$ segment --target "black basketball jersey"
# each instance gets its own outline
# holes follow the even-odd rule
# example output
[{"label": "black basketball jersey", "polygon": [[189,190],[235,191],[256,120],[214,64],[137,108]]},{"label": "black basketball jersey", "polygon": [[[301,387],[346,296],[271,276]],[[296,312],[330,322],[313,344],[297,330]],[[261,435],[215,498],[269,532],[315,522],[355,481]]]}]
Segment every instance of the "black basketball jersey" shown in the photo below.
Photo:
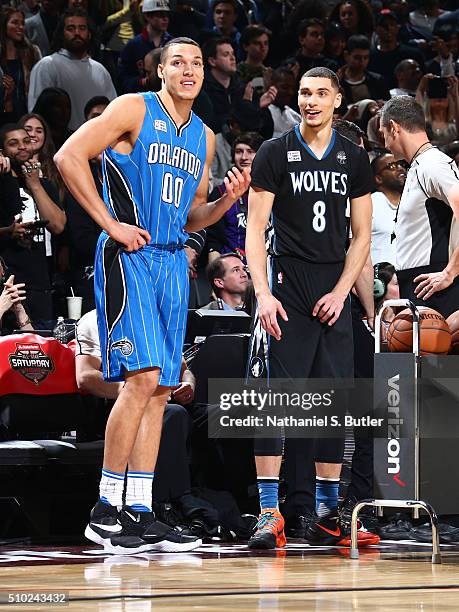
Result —
[{"label": "black basketball jersey", "polygon": [[274,229],[274,252],[278,255],[288,255],[314,263],[336,263],[344,261],[348,226],[346,211],[348,198],[356,198],[372,192],[373,176],[366,151],[333,130],[330,145],[319,160],[303,139],[298,125],[291,130],[262,144],[255,157],[252,166],[252,185],[275,194],[272,212],[272,222]]}]

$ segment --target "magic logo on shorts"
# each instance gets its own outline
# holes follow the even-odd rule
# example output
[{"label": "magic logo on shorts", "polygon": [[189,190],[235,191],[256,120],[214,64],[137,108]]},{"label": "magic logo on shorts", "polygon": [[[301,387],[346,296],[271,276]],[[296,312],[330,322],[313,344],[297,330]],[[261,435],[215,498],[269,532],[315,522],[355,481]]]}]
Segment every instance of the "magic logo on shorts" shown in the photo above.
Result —
[{"label": "magic logo on shorts", "polygon": [[119,350],[120,350],[123,355],[125,356],[129,356],[133,353],[134,349],[133,343],[128,339],[124,338],[122,339],[114,342],[111,346],[110,351]]}]

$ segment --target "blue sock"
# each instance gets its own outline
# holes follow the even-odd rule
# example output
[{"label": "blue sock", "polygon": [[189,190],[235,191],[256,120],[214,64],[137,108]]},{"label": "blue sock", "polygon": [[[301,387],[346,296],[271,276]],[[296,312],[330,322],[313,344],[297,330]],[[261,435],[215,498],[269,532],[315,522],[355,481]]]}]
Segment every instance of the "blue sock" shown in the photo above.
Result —
[{"label": "blue sock", "polygon": [[260,502],[260,507],[262,511],[268,508],[278,508],[278,498],[279,478],[270,477],[268,478],[262,478],[258,477],[257,480]]},{"label": "blue sock", "polygon": [[324,479],[316,476],[316,511],[319,517],[325,516],[338,507],[339,483],[340,483],[339,479]]}]

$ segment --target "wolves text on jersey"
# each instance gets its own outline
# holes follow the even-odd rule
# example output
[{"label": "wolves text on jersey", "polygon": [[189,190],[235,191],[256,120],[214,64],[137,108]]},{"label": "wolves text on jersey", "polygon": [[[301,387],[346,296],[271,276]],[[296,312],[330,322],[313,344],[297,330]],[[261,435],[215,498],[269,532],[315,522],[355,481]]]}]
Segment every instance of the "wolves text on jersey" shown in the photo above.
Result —
[{"label": "wolves text on jersey", "polygon": [[201,167],[201,160],[196,158],[196,155],[178,146],[171,146],[170,144],[162,143],[151,143],[149,147],[148,158],[148,163],[153,164],[164,164],[184,170],[197,179],[199,175]]},{"label": "wolves text on jersey", "polygon": [[303,190],[307,192],[319,192],[326,193],[328,189],[332,193],[346,195],[347,191],[347,183],[348,177],[347,173],[314,170],[313,171],[289,172],[291,178],[294,196],[298,191],[300,195]]}]

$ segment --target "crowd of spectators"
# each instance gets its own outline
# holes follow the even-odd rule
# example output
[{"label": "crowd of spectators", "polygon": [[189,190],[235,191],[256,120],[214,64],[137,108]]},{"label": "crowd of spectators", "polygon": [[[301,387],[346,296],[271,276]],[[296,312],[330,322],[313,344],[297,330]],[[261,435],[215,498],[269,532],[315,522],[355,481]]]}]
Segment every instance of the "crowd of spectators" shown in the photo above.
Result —
[{"label": "crowd of spectators", "polygon": [[[27,319],[36,327],[49,327],[58,315],[66,316],[65,297],[72,292],[83,297],[83,313],[93,309],[93,259],[99,228],[66,190],[52,159],[55,152],[78,126],[101,113],[114,97],[128,92],[159,91],[161,84],[156,71],[161,46],[174,36],[189,36],[201,43],[207,71],[203,87],[193,109],[217,134],[217,147],[209,188],[209,199],[220,196],[224,187],[223,178],[231,165],[248,167],[263,140],[280,135],[300,121],[296,95],[300,76],[311,67],[326,66],[338,72],[344,100],[335,117],[354,122],[363,132],[364,145],[375,161],[375,193],[386,179],[380,168],[387,155],[379,131],[378,111],[384,101],[396,95],[414,96],[424,107],[431,141],[457,159],[459,150],[459,12],[453,0],[302,0],[212,0],[100,0],[28,0],[1,2],[0,31],[0,183],[0,255],[19,289],[5,289],[4,304],[18,300],[27,316],[20,319],[19,326]],[[191,236],[186,248],[192,280],[221,254],[237,252],[244,262],[247,193],[212,228]],[[102,193],[101,159],[91,162],[96,185]],[[194,306],[209,302],[209,293],[199,291]],[[2,333],[8,332],[15,317],[3,317]],[[227,264],[216,267],[222,275]]]},{"label": "crowd of spectators", "polygon": [[[176,0],[17,0],[0,3],[0,333],[52,328],[58,316],[67,316],[65,297],[72,294],[83,297],[83,318],[78,328],[77,381],[84,393],[115,400],[120,385],[102,381],[94,305],[93,261],[100,228],[68,192],[53,161],[54,154],[81,124],[101,114],[113,98],[126,93],[158,91],[162,85],[157,74],[160,48],[174,36],[188,36],[202,44],[206,73],[203,87],[192,110],[216,133],[216,152],[209,184],[209,202],[220,197],[225,189],[223,180],[230,167],[249,168],[263,140],[281,135],[300,121],[297,103],[298,83],[304,71],[322,65],[338,72],[344,101],[336,113],[335,128],[369,151],[374,175],[371,258],[391,297],[397,297],[394,247],[391,241],[394,219],[406,176],[406,168],[385,150],[379,129],[379,110],[385,100],[397,95],[414,96],[425,108],[429,138],[459,163],[459,11],[456,0]],[[217,224],[189,237],[186,246],[191,283],[190,306],[226,310],[250,307],[250,283],[245,264],[245,237],[248,203],[248,191],[229,209]],[[208,472],[213,465],[220,481],[230,481],[232,474],[246,474],[249,485],[254,479],[251,450],[217,445],[211,450],[207,438],[207,413],[192,405],[195,381],[184,362],[181,384],[173,391],[165,419],[158,471],[168,475],[156,483],[155,500],[182,499],[181,512],[197,504],[184,493],[190,489],[186,446],[192,417],[194,429],[205,433],[195,448],[206,450],[204,483],[213,481]],[[102,195],[102,158],[90,161],[97,190]],[[287,454],[287,471],[297,472],[289,460],[295,453]],[[268,226],[265,239],[268,245],[272,231]],[[162,466],[175,465],[175,472]]]}]

